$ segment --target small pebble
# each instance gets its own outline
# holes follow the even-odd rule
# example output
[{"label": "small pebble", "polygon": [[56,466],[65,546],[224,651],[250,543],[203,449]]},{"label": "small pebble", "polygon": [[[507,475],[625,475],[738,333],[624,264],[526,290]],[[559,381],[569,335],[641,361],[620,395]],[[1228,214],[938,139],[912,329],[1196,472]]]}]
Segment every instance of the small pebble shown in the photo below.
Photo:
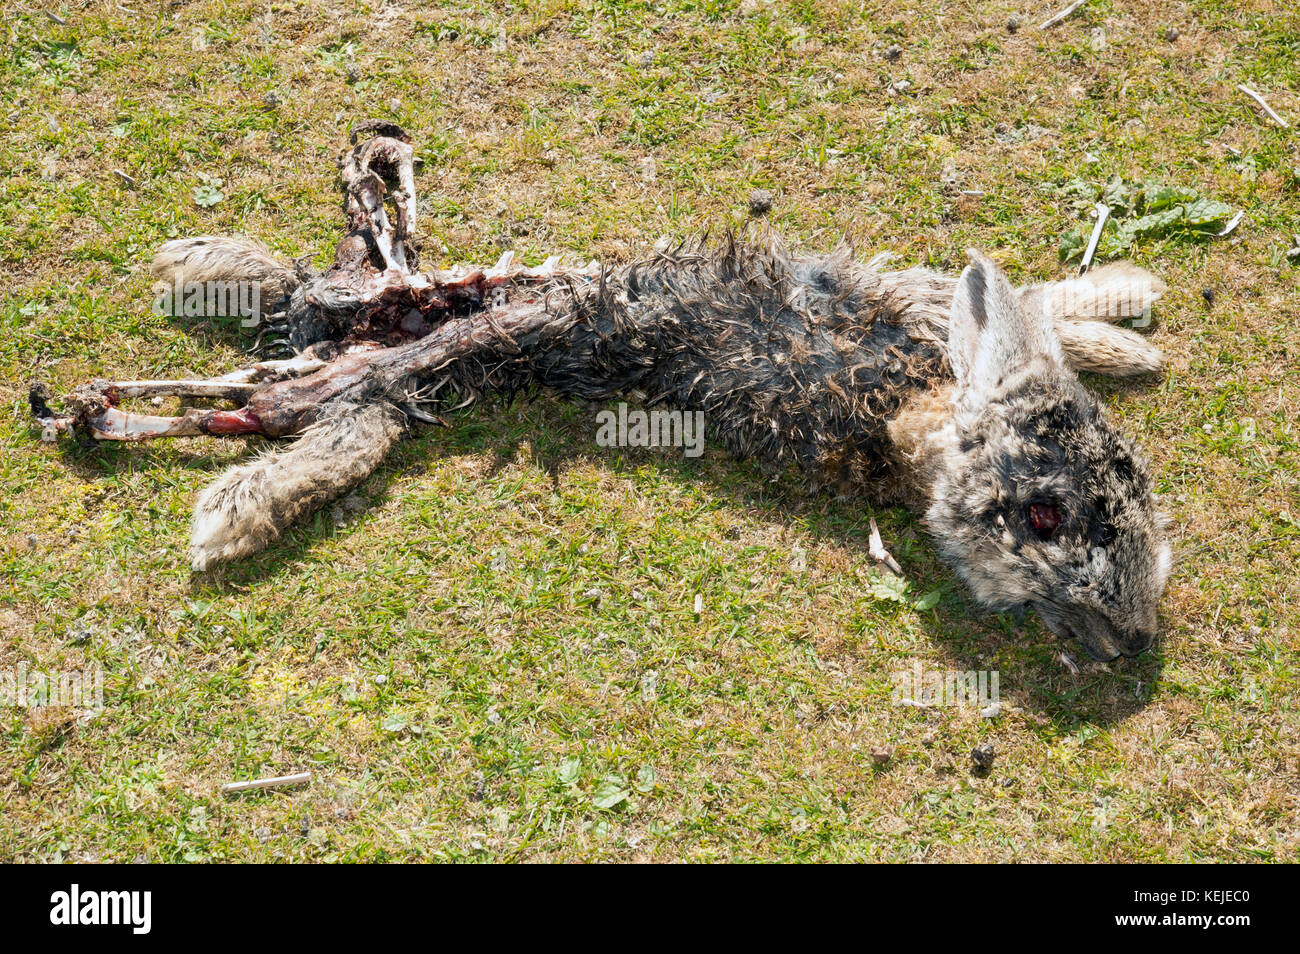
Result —
[{"label": "small pebble", "polygon": [[870,754],[874,764],[882,767],[888,764],[892,758],[893,752],[892,748],[885,746],[871,748]]},{"label": "small pebble", "polygon": [[892,43],[884,52],[884,57],[889,61],[897,60],[903,52],[901,46]]},{"label": "small pebble", "polygon": [[978,769],[986,771],[991,768],[994,762],[996,754],[995,745],[991,742],[985,742],[974,748],[971,753],[971,757]]},{"label": "small pebble", "polygon": [[1215,293],[1213,288],[1206,286],[1201,291],[1201,295],[1208,306],[1213,306],[1215,301]]},{"label": "small pebble", "polygon": [[1008,19],[1006,25],[1007,32],[1011,34],[1017,33],[1021,25],[1021,22],[1019,18],[1013,16]]},{"label": "small pebble", "polygon": [[1180,31],[1177,28],[1171,27],[1164,32],[1164,38],[1167,42],[1172,43],[1178,39],[1180,35]]},{"label": "small pebble", "polygon": [[748,203],[750,215],[757,217],[764,215],[771,211],[774,200],[773,192],[766,189],[756,189],[751,192]]}]

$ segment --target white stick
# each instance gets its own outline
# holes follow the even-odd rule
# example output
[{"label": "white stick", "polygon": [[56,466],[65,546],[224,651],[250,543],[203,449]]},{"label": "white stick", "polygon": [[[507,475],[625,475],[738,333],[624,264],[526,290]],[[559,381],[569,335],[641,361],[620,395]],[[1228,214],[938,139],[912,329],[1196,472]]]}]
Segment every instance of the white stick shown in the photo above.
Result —
[{"label": "white stick", "polygon": [[1044,30],[1051,28],[1067,18],[1086,2],[1086,0],[1075,0],[1069,6],[1040,25],[1039,29]]},{"label": "white stick", "polygon": [[1247,95],[1254,100],[1273,121],[1283,129],[1290,129],[1289,124],[1273,110],[1261,95],[1243,84],[1238,84],[1237,89]]},{"label": "white stick", "polygon": [[1228,223],[1223,230],[1217,233],[1217,237],[1223,237],[1228,235],[1235,230],[1241,221],[1244,215],[1244,209],[1237,212],[1235,216]]},{"label": "white stick", "polygon": [[304,772],[292,775],[229,783],[222,785],[220,790],[224,794],[235,794],[243,791],[285,787],[311,783],[311,772]]},{"label": "white stick", "polygon": [[902,575],[902,568],[885,548],[876,522],[873,516],[870,520],[869,554],[873,559],[884,564],[897,574]]},{"label": "white stick", "polygon": [[1096,207],[1097,221],[1092,232],[1079,268],[1079,276],[1085,274],[1091,262],[1100,239],[1102,232],[1110,214],[1109,206],[1099,202]]}]

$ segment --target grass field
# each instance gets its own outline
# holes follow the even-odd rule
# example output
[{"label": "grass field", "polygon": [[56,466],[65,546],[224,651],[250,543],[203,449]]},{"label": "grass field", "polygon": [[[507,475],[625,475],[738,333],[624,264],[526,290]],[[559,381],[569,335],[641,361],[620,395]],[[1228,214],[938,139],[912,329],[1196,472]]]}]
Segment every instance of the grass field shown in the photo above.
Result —
[{"label": "grass field", "polygon": [[[1293,3],[1090,1],[1054,30],[1035,27],[1061,4],[719,0],[367,3],[221,0],[3,3],[0,31],[0,403],[0,672],[103,669],[105,709],[87,718],[66,709],[0,708],[0,860],[1297,860],[1300,798],[1300,432],[1300,259],[1300,132],[1280,129],[1235,87],[1243,82],[1300,124],[1300,12]],[[327,262],[341,225],[334,164],[352,121],[373,116],[398,120],[417,143],[427,263],[495,259],[506,246],[533,262],[556,250],[623,260],[664,236],[743,222],[754,188],[776,194],[770,218],[795,243],[826,249],[849,233],[864,257],[891,249],[901,263],[960,269],[966,246],[987,247],[1019,282],[1064,277],[1059,238],[1084,222],[1065,185],[1119,176],[1192,187],[1247,213],[1228,238],[1140,242],[1132,256],[1169,283],[1153,335],[1171,358],[1167,375],[1132,387],[1093,382],[1148,451],[1174,520],[1180,559],[1166,597],[1157,652],[1072,674],[1037,621],[979,616],[909,513],[816,496],[711,449],[703,458],[596,447],[592,409],[540,401],[458,411],[449,429],[423,430],[352,496],[258,557],[213,574],[191,575],[184,555],[194,494],[256,442],[191,440],[140,447],[43,445],[25,413],[27,382],[220,373],[240,363],[239,340],[225,329],[152,313],[148,260],[169,236],[249,233],[283,254]],[[1002,712],[891,705],[893,671],[998,670]],[[221,782],[307,770],[311,787],[225,798]],[[866,550],[871,515],[903,566],[907,589],[887,587]],[[971,748],[990,741],[998,752],[991,772],[972,773]]]}]

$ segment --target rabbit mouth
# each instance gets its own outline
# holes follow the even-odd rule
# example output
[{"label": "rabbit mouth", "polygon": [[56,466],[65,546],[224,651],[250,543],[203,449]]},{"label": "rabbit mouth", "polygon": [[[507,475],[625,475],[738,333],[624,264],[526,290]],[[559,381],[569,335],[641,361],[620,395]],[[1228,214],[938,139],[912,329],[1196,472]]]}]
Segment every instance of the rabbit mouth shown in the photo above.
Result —
[{"label": "rabbit mouth", "polygon": [[1063,638],[1074,640],[1094,660],[1100,662],[1111,662],[1124,655],[1121,651],[1110,645],[1108,641],[1094,637],[1092,639],[1080,637],[1067,627]]},{"label": "rabbit mouth", "polygon": [[1060,639],[1076,643],[1094,660],[1100,662],[1111,662],[1126,654],[1112,640],[1107,633],[1097,631],[1109,627],[1105,625],[1099,626],[1076,627],[1067,622],[1050,608],[1041,604],[1035,604],[1038,614],[1048,628]]}]

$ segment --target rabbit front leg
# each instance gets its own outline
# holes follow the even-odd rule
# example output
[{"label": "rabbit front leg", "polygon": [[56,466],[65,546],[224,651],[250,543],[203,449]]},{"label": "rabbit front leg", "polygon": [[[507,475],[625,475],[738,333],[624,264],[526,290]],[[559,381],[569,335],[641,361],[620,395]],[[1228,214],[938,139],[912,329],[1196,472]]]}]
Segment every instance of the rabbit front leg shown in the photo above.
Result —
[{"label": "rabbit front leg", "polygon": [[[1081,278],[1032,285],[1013,290],[1023,308],[1034,314],[1044,314],[1051,322],[1070,368],[1117,377],[1126,377],[1156,372],[1164,368],[1164,355],[1142,335],[1112,323],[1145,314],[1165,290],[1164,284],[1146,271],[1128,263],[1115,263],[1092,270]],[[927,269],[916,268],[878,273],[879,294],[907,314],[912,322],[941,343],[949,337],[949,320],[957,278]]]}]

